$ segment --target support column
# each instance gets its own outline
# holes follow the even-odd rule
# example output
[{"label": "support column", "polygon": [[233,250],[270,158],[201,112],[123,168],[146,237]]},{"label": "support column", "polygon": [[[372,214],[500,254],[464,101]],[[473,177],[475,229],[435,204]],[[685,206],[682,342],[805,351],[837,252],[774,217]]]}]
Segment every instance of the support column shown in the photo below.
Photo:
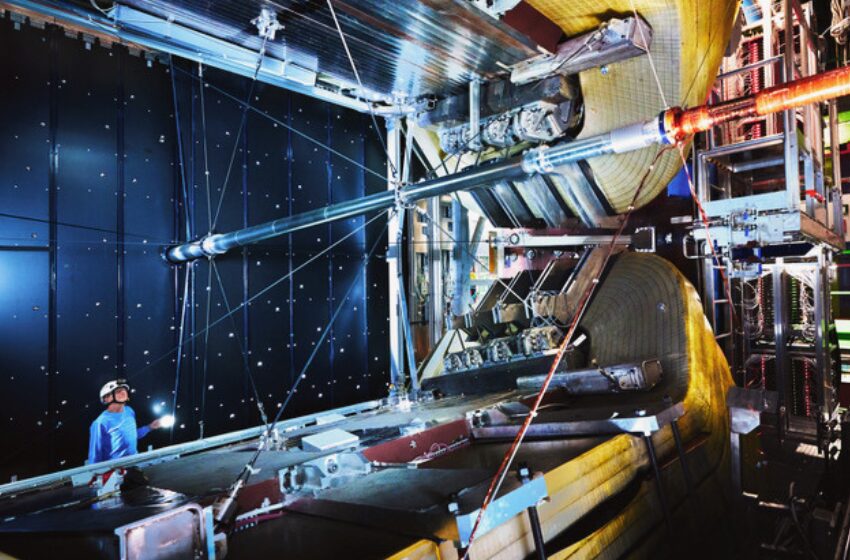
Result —
[{"label": "support column", "polygon": [[431,218],[427,224],[428,242],[428,308],[427,317],[429,328],[429,341],[432,348],[436,347],[443,334],[444,319],[442,251],[442,233],[437,225],[441,219],[441,202],[440,197],[434,197],[428,201],[428,213]]},{"label": "support column", "polygon": [[[800,204],[799,161],[799,154],[796,119],[796,109],[790,108],[783,112],[784,140],[785,174],[787,201],[787,208],[797,210]],[[794,81],[795,58],[793,25],[794,17],[792,4],[794,0],[784,0],[783,6],[785,25],[783,38],[784,48],[783,66],[785,83]]]},{"label": "support column", "polygon": [[[777,259],[771,270],[774,313],[775,374],[779,408],[788,407],[791,391],[791,380],[790,361],[787,351],[788,327],[788,308],[786,302],[786,282],[784,268],[782,259]],[[785,418],[780,419],[784,427],[788,417],[784,414]]]},{"label": "support column", "polygon": [[[399,310],[399,272],[401,248],[396,243],[401,226],[400,217],[389,210],[387,237],[389,246],[387,254],[388,272],[388,299],[390,308],[389,321],[389,338],[391,395],[396,395],[404,386],[404,352],[402,327]],[[401,158],[400,123],[398,119],[387,119],[387,139],[388,159],[387,172],[388,190],[395,189],[398,179],[395,174],[400,166]]]},{"label": "support column", "polygon": [[470,240],[467,209],[457,200],[452,200],[452,213],[454,245],[452,256],[454,264],[454,273],[455,279],[451,307],[452,313],[456,316],[460,316],[468,312],[470,299],[469,295],[470,275],[472,260],[466,250]]}]

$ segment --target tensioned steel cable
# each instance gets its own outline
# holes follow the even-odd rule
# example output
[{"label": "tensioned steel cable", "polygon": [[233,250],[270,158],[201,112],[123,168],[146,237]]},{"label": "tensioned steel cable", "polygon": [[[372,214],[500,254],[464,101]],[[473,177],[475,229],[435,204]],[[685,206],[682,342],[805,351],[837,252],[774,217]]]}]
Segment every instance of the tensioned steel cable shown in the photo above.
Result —
[{"label": "tensioned steel cable", "polygon": [[[339,22],[331,0],[327,0],[327,4],[346,54],[351,67],[362,94],[366,91],[364,87],[359,73],[347,43],[346,39]],[[371,103],[367,101],[367,105],[372,122],[376,133],[386,155],[393,176],[396,182],[401,180],[395,164],[390,156],[386,142],[380,129]]]},{"label": "tensioned steel cable", "polygon": [[609,244],[607,253],[598,273],[589,284],[577,305],[568,329],[556,353],[543,384],[517,434],[492,479],[472,529],[466,549],[463,556],[464,560],[468,558],[475,536],[487,509],[499,491],[510,467],[523,441],[532,421],[536,417],[544,396],[575,332],[587,306],[614,251],[618,239],[623,233],[631,215],[635,209],[635,205],[649,175],[662,154],[675,146],[667,146],[659,150],[640,182],[626,213],[622,218],[620,226]]},{"label": "tensioned steel cable", "polygon": [[[189,289],[189,281],[192,270],[191,266],[185,268],[185,273],[183,297],[180,323],[178,331],[178,339],[174,388],[172,404],[171,410],[173,415],[175,413],[177,404],[182,360],[184,339],[186,314],[189,303],[188,293]],[[174,424],[169,429],[170,439],[173,443],[174,433]]]},{"label": "tensioned steel cable", "polygon": [[[263,424],[267,424],[268,420],[250,365],[248,357],[248,352],[243,343],[242,338],[237,336],[236,338],[238,342],[241,354],[243,358],[243,366],[251,385],[252,391],[257,404],[258,411]],[[235,333],[238,330],[233,313],[231,313],[231,308],[222,279],[214,259],[210,259],[211,267],[216,276],[217,283],[227,312]],[[203,408],[202,410],[202,419],[203,417]]]},{"label": "tensioned steel cable", "polygon": [[[529,413],[522,424],[516,437],[504,458],[491,482],[481,508],[472,529],[467,547],[463,556],[464,560],[468,558],[475,535],[485,514],[487,508],[500,489],[508,470],[520,447],[530,425],[536,415],[543,398],[574,333],[580,319],[599,281],[598,275],[589,285],[578,305],[566,335],[561,343],[549,371]],[[653,161],[642,178],[636,190],[632,200],[617,232],[613,238],[599,274],[603,273],[613,252],[616,241],[622,233],[631,215],[635,209],[635,205],[649,175],[662,154],[673,148],[678,148],[681,158],[686,170],[692,195],[696,202],[696,194],[687,168],[682,144],[678,141],[675,145],[665,147],[658,151]],[[659,91],[662,99],[666,106],[666,99],[658,77],[654,70],[654,64],[651,53],[647,51]],[[727,281],[727,294],[729,293],[728,280]]]},{"label": "tensioned steel cable", "polygon": [[[708,217],[697,195],[688,165],[684,150],[684,145],[683,141],[677,141],[676,144],[687,180],[691,197],[697,208],[704,226],[706,237],[706,241],[712,253],[712,257],[718,268],[722,280],[730,311],[730,315],[733,323],[736,317],[732,296],[731,281],[722,266],[722,262],[713,244],[710,231]],[[670,108],[657,73],[652,53],[647,49],[647,56],[655,81],[658,91],[666,110]],[[636,20],[638,16],[633,0],[629,0]],[[696,80],[697,72],[689,87],[688,95]],[[647,39],[643,36],[643,29],[639,28],[645,44]]]},{"label": "tensioned steel cable", "polygon": [[265,56],[267,42],[269,36],[266,34],[263,39],[247,96],[244,104],[239,128],[238,129],[223,183],[221,192],[214,217],[213,217],[210,231],[214,230],[218,219],[227,189],[235,158],[247,120],[248,110],[252,106],[251,101],[261,67]]},{"label": "tensioned steel cable", "polygon": [[[469,247],[470,243],[456,240],[441,224],[438,219],[436,221],[428,212],[416,207],[417,211],[428,221],[432,223],[452,242],[460,246],[462,250],[480,266],[485,269],[489,269],[488,265],[479,259],[475,254],[470,251]],[[524,299],[507,284],[502,279],[497,277],[494,281],[501,285],[509,293],[517,298],[521,303]]]},{"label": "tensioned steel cable", "polygon": [[[271,283],[248,299],[233,308],[231,312],[227,313],[216,319],[204,330],[193,334],[185,341],[188,342],[195,339],[203,334],[208,330],[216,326],[229,317],[229,315],[237,312],[257,299],[292,276],[320,258],[328,252],[375,221],[379,218],[385,215],[385,211],[379,211],[368,220],[315,255]],[[149,363],[145,366],[126,378],[129,380],[137,377],[173,353],[177,348],[175,347],[168,351]]]},{"label": "tensioned steel cable", "polygon": [[201,114],[203,146],[204,173],[205,179],[208,222],[208,233],[212,232],[213,224],[211,201],[211,197],[210,176],[208,160],[208,145],[206,119],[204,86],[203,73],[203,63],[198,63],[198,76],[200,84],[200,96]]},{"label": "tensioned steel cable", "polygon": [[[294,9],[279,1],[272,1],[269,3],[282,12],[288,12],[287,18],[293,20],[298,17],[306,22],[311,26],[314,26],[332,33],[336,31],[333,26],[326,23],[307,14],[304,9]],[[399,59],[399,55],[397,51],[392,51],[373,40],[365,40],[352,35],[350,39],[373,52],[380,54],[386,60],[395,60]],[[409,65],[423,71],[428,71],[430,68],[426,61],[414,60],[409,58],[404,61],[406,65]],[[302,7],[297,3],[292,3],[294,7]]]},{"label": "tensioned steel cable", "polygon": [[[298,375],[288,391],[286,397],[279,407],[275,417],[267,426],[264,436],[260,437],[257,448],[251,458],[231,485],[229,494],[224,504],[233,502],[250,477],[255,471],[254,466],[266,447],[266,442],[270,438],[275,426],[279,421],[302,381],[307,377],[306,373],[324,343],[341,311],[349,301],[350,296],[353,291],[360,283],[366,272],[368,262],[381,242],[395,211],[394,209],[389,214],[383,229],[364,258],[363,264],[316,342],[310,355],[300,370]],[[228,513],[226,504],[221,511],[215,512],[215,519],[218,524],[230,521],[224,516]]]},{"label": "tensioned steel cable", "polygon": [[[436,170],[427,160],[421,150],[418,143],[414,139],[412,134],[408,128],[402,127],[401,129],[406,142],[412,142],[412,150],[415,155],[427,172],[426,178],[431,178],[436,177]],[[450,172],[442,160],[439,165],[443,168],[445,175]]]},{"label": "tensioned steel cable", "polygon": [[178,160],[180,173],[180,178],[184,204],[186,239],[189,240],[192,236],[192,224],[188,206],[188,191],[185,168],[185,163],[183,153],[182,131],[177,92],[175,66],[173,60],[173,55],[169,55],[169,60],[175,121],[177,141]]},{"label": "tensioned steel cable", "polygon": [[[205,326],[201,394],[201,420],[199,426],[199,438],[203,440],[205,425],[205,412],[209,355],[209,331],[212,289],[212,269],[214,265],[213,259],[208,259],[208,280],[206,290],[207,294],[205,316]],[[198,63],[198,75],[199,83],[202,127],[204,172],[208,223],[208,233],[212,232],[213,225],[211,195],[210,176],[208,156],[208,144],[206,120],[205,99],[203,73],[203,63]]]},{"label": "tensioned steel cable", "polygon": [[[241,106],[246,107],[250,110],[306,140],[326,150],[349,163],[383,181],[386,181],[386,176],[367,167],[319,140],[301,131],[289,124],[252,105],[248,105],[232,94],[222,89],[207,81],[202,84],[230,100],[235,102]],[[198,78],[194,75],[177,67],[177,72],[182,72],[194,80]]]},{"label": "tensioned steel cable", "polygon": [[[653,58],[650,52],[650,48],[648,46],[646,50],[648,60],[654,80],[656,84],[664,106],[664,110],[670,109],[670,107],[660,81]],[[629,0],[633,13],[636,22],[640,21],[637,10],[634,3],[634,0]],[[649,45],[642,26],[638,25],[638,29],[644,44]]]},{"label": "tensioned steel cable", "polygon": [[[380,210],[362,224],[336,241],[268,285],[253,296],[214,321],[202,331],[194,333],[184,340],[181,339],[181,343],[167,351],[126,377],[128,381],[138,378],[154,366],[177,351],[182,352],[182,345],[196,339],[241,309],[291,277],[345,241],[370,225],[380,218],[386,216],[386,211]],[[37,437],[39,442],[63,426],[60,421],[56,426],[51,427],[49,431]],[[24,449],[22,447],[1,457],[0,462],[4,462],[17,455]],[[31,440],[26,447],[31,447]]]},{"label": "tensioned steel cable", "polygon": [[[3,212],[0,212],[0,218],[6,218],[58,226],[110,234],[119,235],[120,232],[111,229],[67,222],[58,221],[54,221],[44,218],[39,218]],[[172,240],[164,240],[158,239],[153,236],[135,233],[130,233],[124,232],[124,237],[134,237],[144,240],[138,243],[147,244],[147,243],[156,244],[167,244],[172,243]],[[32,241],[32,238],[25,238],[25,240]],[[8,237],[4,239],[15,239],[17,238]],[[65,241],[63,244],[69,242]]]},{"label": "tensioned steel cable", "polygon": [[[703,49],[703,54],[693,78],[687,89],[681,97],[683,103],[688,97],[693,89],[708,58],[710,51],[707,47],[706,49]],[[711,44],[715,35],[723,30],[723,26],[718,25],[709,29],[708,43]],[[739,3],[737,0],[730,1],[727,1],[726,11],[724,13],[724,20],[733,9],[736,9]],[[709,94],[712,92],[709,89]]]},{"label": "tensioned steel cable", "polygon": [[208,280],[206,288],[207,293],[205,314],[204,342],[201,391],[201,419],[199,425],[199,439],[203,439],[205,426],[205,413],[207,386],[207,380],[209,356],[209,331],[211,306],[212,282],[212,276],[214,264],[214,259],[208,257]]},{"label": "tensioned steel cable", "polygon": [[315,344],[313,350],[304,365],[301,369],[286,398],[271,424],[272,428],[280,419],[284,410],[297,390],[298,386],[302,380],[306,378],[306,372],[317,354],[321,345],[327,337],[335,321],[348,300],[355,287],[358,285],[366,270],[366,264],[373,255],[383,238],[384,234],[387,230],[394,211],[390,211],[390,217],[370,249],[363,261],[363,265],[342,299],[339,305],[332,315],[326,327]]}]

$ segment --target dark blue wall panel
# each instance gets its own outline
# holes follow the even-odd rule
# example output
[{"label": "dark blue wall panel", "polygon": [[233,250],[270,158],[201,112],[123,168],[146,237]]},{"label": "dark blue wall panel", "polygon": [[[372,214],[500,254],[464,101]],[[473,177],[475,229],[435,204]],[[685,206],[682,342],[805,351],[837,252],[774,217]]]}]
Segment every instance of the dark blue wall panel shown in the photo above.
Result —
[{"label": "dark blue wall panel", "polygon": [[[49,147],[49,60],[47,45],[48,34],[44,30],[30,29],[25,32],[13,32],[11,22],[4,19],[0,21],[0,52],[5,53],[0,64],[0,80],[3,102],[0,106],[0,168],[0,212],[3,216],[0,245],[46,245],[48,238],[48,187],[49,159],[47,155]],[[27,216],[41,221],[10,219],[9,215]],[[16,52],[29,52],[31,57],[12,56]]]},{"label": "dark blue wall panel", "polygon": [[[367,117],[260,84],[206,68],[203,76],[210,86],[202,88],[197,66],[180,60],[150,63],[120,46],[90,46],[54,27],[14,29],[8,19],[0,19],[0,72],[4,85],[0,100],[0,282],[0,355],[5,365],[0,377],[0,449],[0,480],[81,464],[86,453],[87,427],[100,410],[96,391],[106,381],[123,374],[133,386],[132,403],[142,423],[177,406],[174,432],[159,431],[139,447],[180,441],[210,435],[258,424],[257,395],[271,416],[283,402],[338,305],[343,309],[283,417],[287,417],[385,395],[387,371],[386,239],[381,239],[383,220],[359,231],[319,259],[287,277],[310,258],[364,223],[363,217],[304,231],[216,258],[215,268],[205,259],[189,267],[170,267],[160,258],[161,247],[175,241],[202,235],[212,230],[226,231],[384,189],[385,182],[366,176],[359,164],[383,174],[383,154]],[[288,129],[290,125],[353,160],[354,164]],[[250,92],[250,102],[279,123],[242,107]],[[364,265],[363,257],[378,238],[377,256]],[[183,297],[188,274],[188,298]]]},{"label": "dark blue wall panel", "polygon": [[[154,365],[153,361],[169,352],[175,345],[175,337],[171,327],[176,324],[174,305],[174,271],[160,257],[161,247],[172,239],[174,235],[176,142],[170,79],[166,66],[159,64],[148,65],[144,59],[124,54],[122,63],[124,142],[123,251],[124,255],[123,286],[124,360],[123,373],[131,377],[135,391],[133,398],[137,413],[146,420],[150,418],[156,405],[170,401],[174,368],[170,358]],[[158,446],[168,442],[167,434],[160,432],[151,435],[144,443]]]},{"label": "dark blue wall panel", "polygon": [[47,338],[48,288],[48,255],[46,251],[0,251],[0,354],[3,358],[3,366],[0,372],[0,411],[0,447],[3,451],[4,466],[15,466],[6,473],[26,476],[42,472],[47,464],[47,443],[51,430],[47,423],[48,398],[48,380],[47,376],[48,356]]},{"label": "dark blue wall panel", "polygon": [[[54,33],[52,40],[57,42],[55,62],[59,82],[56,87],[58,164],[56,208],[59,221],[85,225],[93,229],[59,227],[57,239],[57,359],[55,397],[66,404],[51,403],[54,408],[59,407],[63,435],[84,433],[90,420],[88,416],[98,411],[97,392],[104,381],[118,376],[117,353],[117,295],[116,268],[118,245],[116,208],[119,185],[117,173],[117,90],[119,82],[119,52],[102,48],[86,49],[81,41],[73,41]],[[76,437],[57,437],[55,441],[55,458],[60,464],[79,463],[79,444]],[[79,414],[80,407],[87,413]]]}]

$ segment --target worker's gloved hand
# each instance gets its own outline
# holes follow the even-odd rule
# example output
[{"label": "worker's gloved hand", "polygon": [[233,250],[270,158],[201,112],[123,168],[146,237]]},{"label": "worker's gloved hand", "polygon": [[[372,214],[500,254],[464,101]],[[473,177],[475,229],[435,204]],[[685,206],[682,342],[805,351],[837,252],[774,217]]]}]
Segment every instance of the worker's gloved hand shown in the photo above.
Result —
[{"label": "worker's gloved hand", "polygon": [[161,419],[157,419],[155,420],[149,424],[150,429],[153,430],[157,429],[161,427],[162,427],[162,421]]}]

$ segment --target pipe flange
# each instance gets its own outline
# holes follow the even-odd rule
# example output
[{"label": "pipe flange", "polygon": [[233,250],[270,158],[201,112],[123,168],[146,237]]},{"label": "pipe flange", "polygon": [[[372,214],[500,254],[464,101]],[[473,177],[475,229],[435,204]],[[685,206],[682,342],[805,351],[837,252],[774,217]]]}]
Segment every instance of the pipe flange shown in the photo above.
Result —
[{"label": "pipe flange", "polygon": [[211,258],[226,252],[226,250],[218,247],[217,243],[222,234],[210,234],[203,236],[198,242],[201,250],[207,258]]}]

